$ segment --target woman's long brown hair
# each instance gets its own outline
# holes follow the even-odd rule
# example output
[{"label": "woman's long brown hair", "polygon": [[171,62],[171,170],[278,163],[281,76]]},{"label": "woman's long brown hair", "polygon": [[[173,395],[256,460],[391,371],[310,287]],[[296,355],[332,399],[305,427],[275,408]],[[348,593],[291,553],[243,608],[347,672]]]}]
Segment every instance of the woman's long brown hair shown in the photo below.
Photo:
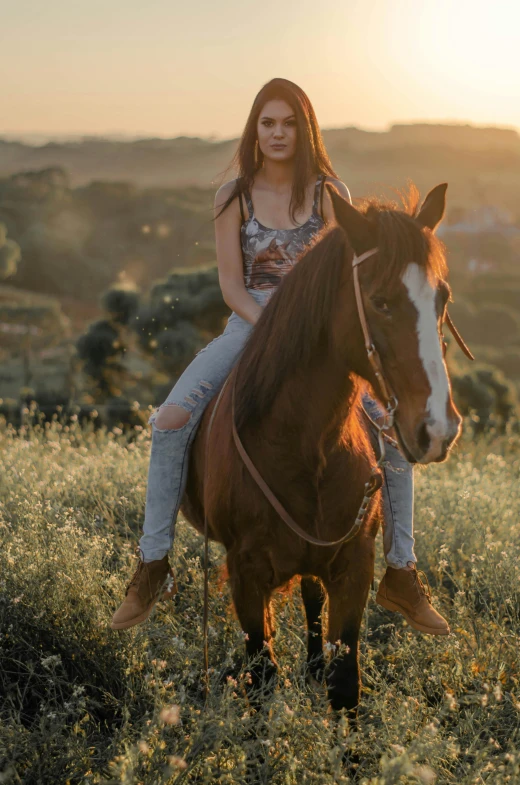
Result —
[{"label": "woman's long brown hair", "polygon": [[226,172],[232,167],[239,173],[232,192],[216,217],[222,214],[236,196],[246,188],[251,190],[255,174],[262,165],[264,156],[259,148],[255,159],[255,149],[257,138],[257,124],[260,113],[267,102],[274,99],[281,99],[287,102],[295,114],[297,130],[294,176],[289,212],[291,220],[295,223],[295,213],[304,207],[306,188],[311,178],[321,173],[338,178],[326,151],[315,113],[311,103],[305,92],[293,82],[282,78],[274,78],[265,84],[256,95],[236,152]]}]

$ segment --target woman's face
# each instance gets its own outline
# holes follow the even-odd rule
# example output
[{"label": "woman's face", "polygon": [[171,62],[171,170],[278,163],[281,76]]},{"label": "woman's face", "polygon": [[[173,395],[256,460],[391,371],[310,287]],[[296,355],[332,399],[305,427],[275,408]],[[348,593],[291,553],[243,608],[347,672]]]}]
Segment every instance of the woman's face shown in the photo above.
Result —
[{"label": "woman's face", "polygon": [[280,99],[274,99],[267,102],[260,112],[257,124],[259,147],[264,156],[275,161],[286,161],[293,157],[296,151],[297,130],[295,114],[289,104]]}]

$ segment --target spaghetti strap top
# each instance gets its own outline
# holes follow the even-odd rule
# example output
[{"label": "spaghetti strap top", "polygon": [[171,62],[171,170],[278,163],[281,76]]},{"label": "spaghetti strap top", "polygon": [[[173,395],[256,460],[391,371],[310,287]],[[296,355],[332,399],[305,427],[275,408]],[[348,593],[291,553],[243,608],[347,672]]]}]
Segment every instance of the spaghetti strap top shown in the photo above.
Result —
[{"label": "spaghetti strap top", "polygon": [[245,287],[255,289],[273,289],[277,287],[284,275],[292,269],[314,238],[324,226],[324,221],[317,210],[323,183],[326,175],[320,174],[316,182],[311,217],[302,225],[289,229],[275,229],[264,226],[256,219],[249,190],[243,190],[250,217],[243,221],[240,231]]}]

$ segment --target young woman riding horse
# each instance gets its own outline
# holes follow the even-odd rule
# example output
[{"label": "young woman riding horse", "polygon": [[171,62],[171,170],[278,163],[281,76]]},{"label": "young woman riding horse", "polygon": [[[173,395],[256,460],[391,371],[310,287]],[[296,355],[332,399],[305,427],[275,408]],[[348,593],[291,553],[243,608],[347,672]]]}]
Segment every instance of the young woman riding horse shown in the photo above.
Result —
[{"label": "young woman riding horse", "polygon": [[[158,598],[171,596],[173,579],[167,556],[173,542],[177,515],[183,498],[197,518],[195,492],[185,496],[191,450],[203,415],[244,351],[253,328],[274,293],[284,295],[280,283],[294,284],[295,297],[268,310],[271,333],[267,331],[267,312],[262,334],[270,346],[260,344],[259,333],[240,379],[239,423],[244,427],[271,411],[277,414],[265,432],[270,448],[286,438],[287,421],[305,436],[305,458],[312,470],[308,476],[290,451],[269,467],[259,461],[278,488],[289,494],[291,514],[298,520],[306,520],[321,475],[333,476],[346,505],[359,504],[355,494],[351,496],[348,462],[328,458],[329,466],[315,464],[317,451],[323,458],[330,444],[317,444],[326,400],[337,412],[345,403],[344,388],[339,399],[328,401],[328,380],[307,378],[304,361],[325,337],[317,334],[331,321],[340,280],[332,259],[329,279],[319,277],[321,256],[328,247],[334,258],[339,258],[338,236],[324,231],[338,223],[334,205],[351,201],[349,191],[335,174],[325,149],[309,97],[295,84],[283,79],[272,79],[256,95],[236,156],[239,177],[219,188],[215,200],[215,223],[219,279],[223,296],[232,311],[223,333],[201,350],[180,377],[163,404],[151,415],[152,443],[139,564],[110,626],[121,630],[147,620]],[[458,434],[459,418],[449,407],[442,416],[419,421],[412,383],[399,397],[401,451],[392,443],[386,443],[387,465],[383,467],[384,550],[387,566],[375,600],[386,608],[401,613],[413,628],[429,634],[449,634],[448,623],[432,606],[430,596],[418,576],[413,548],[413,478],[411,462],[445,459],[448,443]],[[412,348],[401,324],[389,341],[380,329],[382,363],[412,374],[413,362],[403,364],[403,352],[419,349],[431,363],[436,351],[424,336],[434,315],[420,315],[428,305],[421,287],[420,257],[412,256],[418,271],[407,272],[408,316],[420,313],[419,335]],[[389,289],[379,288],[378,300],[372,304],[381,319],[391,322],[390,297],[395,294],[396,280],[392,280],[400,248],[392,248],[393,257],[381,274]],[[343,443],[358,453],[366,445],[365,425],[349,414],[350,434],[345,425]],[[293,386],[291,397],[284,396],[283,373],[299,359],[303,362],[299,383]],[[306,609],[321,607],[321,588],[309,581],[301,581]],[[447,400],[451,401],[444,367],[435,382],[417,372],[433,400],[440,384]],[[381,405],[365,390],[361,398],[365,412],[375,421],[385,415]],[[247,605],[238,589],[232,593],[242,627],[247,632]],[[356,234],[368,228],[348,218],[342,225],[355,252]],[[381,214],[380,233],[399,237],[384,210]],[[410,249],[425,258],[426,246],[417,236]],[[306,268],[295,282],[297,269],[285,280],[303,254]],[[323,248],[314,270],[309,265],[318,240]],[[324,528],[317,536],[335,540],[339,533],[334,525],[332,533]],[[250,480],[242,465],[235,480],[245,486]],[[294,537],[278,517],[277,522],[281,537]],[[239,522],[246,534],[253,521],[246,518]],[[376,378],[361,372],[379,394]],[[323,186],[331,183],[344,199],[340,199]],[[294,422],[294,412],[300,409],[306,421]],[[352,600],[334,595],[332,606]],[[209,471],[229,471],[221,461]],[[415,433],[420,427],[419,442],[402,432]],[[349,407],[354,399],[357,386],[349,391]],[[358,576],[361,595],[367,581]],[[352,336],[345,335],[345,347],[352,345]],[[348,368],[358,372],[351,356]],[[243,415],[247,408],[245,401],[249,401],[249,420]],[[336,557],[336,550],[328,549],[328,558]],[[250,654],[259,642],[251,641]],[[334,628],[334,611],[328,612]],[[223,542],[227,537],[212,531]],[[351,331],[360,332],[359,321]],[[332,633],[341,639],[342,629]],[[381,245],[377,236],[371,245]],[[219,438],[226,440],[218,426]]]}]

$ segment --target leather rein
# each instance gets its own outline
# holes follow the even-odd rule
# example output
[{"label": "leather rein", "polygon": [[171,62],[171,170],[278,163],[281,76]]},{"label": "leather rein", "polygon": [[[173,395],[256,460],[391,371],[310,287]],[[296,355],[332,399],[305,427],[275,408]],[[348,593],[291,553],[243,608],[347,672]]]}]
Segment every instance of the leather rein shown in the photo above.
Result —
[{"label": "leather rein", "polygon": [[[358,534],[366,519],[371,500],[382,485],[383,479],[381,471],[386,455],[385,439],[397,447],[397,443],[387,433],[393,426],[395,413],[398,406],[398,400],[384,374],[380,356],[373,342],[364,307],[359,277],[359,266],[379,251],[375,247],[358,256],[354,254],[352,262],[354,287],[357,310],[363,334],[368,360],[376,377],[385,406],[385,414],[381,424],[377,423],[364,412],[377,431],[379,450],[379,457],[364,488],[364,495],[354,523],[347,533],[334,541],[322,540],[306,532],[292,517],[272,491],[250,458],[237,432],[235,418],[235,388],[239,362],[235,366],[234,370],[227,378],[219,394],[209,422],[206,443],[206,454],[205,467],[206,479],[204,486],[206,492],[209,469],[209,439],[214,417],[229,380],[233,375],[231,416],[233,441],[239,454],[249,473],[268,501],[288,527],[300,538],[313,545],[323,547],[339,546],[351,540]],[[208,641],[207,637],[208,621],[209,582],[208,575],[209,539],[207,512],[207,505],[205,502],[204,529],[204,606],[203,625],[204,647],[204,664],[206,675],[206,695],[208,690]],[[469,359],[475,359],[455,327],[446,311],[446,322],[460,348]]]}]

